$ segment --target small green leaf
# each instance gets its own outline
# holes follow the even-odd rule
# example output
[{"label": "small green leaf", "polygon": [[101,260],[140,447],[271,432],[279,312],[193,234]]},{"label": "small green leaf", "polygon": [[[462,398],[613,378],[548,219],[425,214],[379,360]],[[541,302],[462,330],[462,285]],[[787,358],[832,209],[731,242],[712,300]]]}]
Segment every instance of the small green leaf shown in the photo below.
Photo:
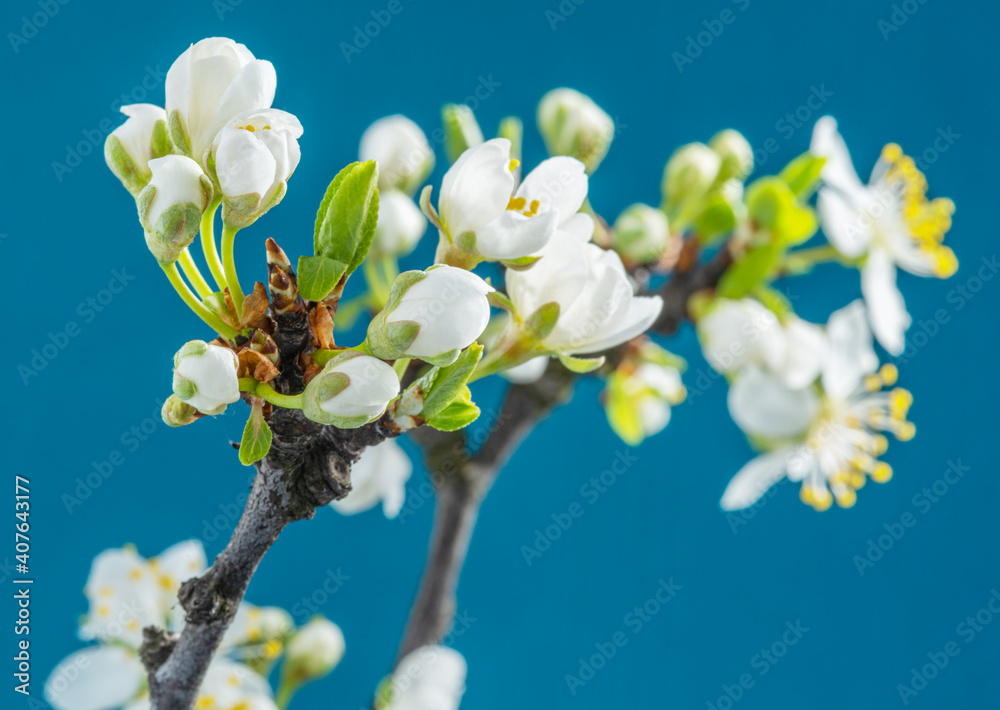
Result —
[{"label": "small green leaf", "polygon": [[553,301],[540,306],[535,312],[530,315],[525,323],[526,330],[536,340],[541,341],[551,333],[557,322],[560,314],[560,307],[558,303]]},{"label": "small green leaf", "polygon": [[481,410],[473,403],[457,399],[436,415],[426,420],[426,424],[440,431],[454,431],[466,427],[477,419]]},{"label": "small green leaf", "polygon": [[594,358],[582,358],[561,354],[557,354],[558,357],[563,366],[572,372],[579,374],[591,372],[602,366],[606,359],[602,356]]},{"label": "small green leaf", "polygon": [[347,265],[345,273],[349,276],[363,261],[369,249],[377,221],[379,199],[377,186],[378,170],[375,160],[352,164],[339,173],[331,183],[318,211],[314,240],[315,253]]},{"label": "small green leaf", "polygon": [[515,313],[515,308],[511,300],[504,294],[498,291],[493,291],[487,294],[487,299],[491,306],[501,309],[510,313]]},{"label": "small green leaf", "polygon": [[533,256],[529,255],[529,256],[520,257],[516,259],[504,260],[501,262],[506,268],[518,271],[523,271],[528,269],[535,264],[542,256]]},{"label": "small green leaf", "polygon": [[639,409],[635,404],[624,392],[622,378],[618,373],[614,373],[608,380],[606,394],[605,412],[610,426],[623,442],[631,446],[636,446],[644,440],[645,436]]},{"label": "small green leaf", "polygon": [[421,416],[428,418],[435,416],[462,394],[463,390],[468,391],[466,384],[473,373],[483,354],[483,347],[477,343],[473,343],[450,365],[436,369],[429,374],[433,375],[432,381],[423,387],[425,395]]},{"label": "small green leaf", "polygon": [[781,171],[780,176],[799,199],[806,200],[812,195],[819,181],[822,169],[827,158],[817,157],[810,153],[806,152],[795,158]]},{"label": "small green leaf", "polygon": [[314,301],[321,301],[335,288],[346,271],[347,266],[343,263],[324,256],[301,256],[298,263],[297,279],[299,292],[304,299]]},{"label": "small green leaf", "polygon": [[778,263],[783,252],[781,245],[771,244],[765,244],[751,249],[725,272],[719,283],[717,290],[718,295],[727,298],[736,299],[741,298],[754,289],[771,274]]},{"label": "small green leaf", "polygon": [[695,225],[699,240],[704,244],[710,244],[718,237],[733,229],[736,224],[736,215],[731,204],[722,195],[717,193],[709,199],[704,210],[696,220]]},{"label": "small green leaf", "polygon": [[250,417],[245,427],[239,450],[239,460],[245,465],[250,465],[264,458],[270,449],[272,438],[272,433],[267,423],[264,419],[259,401],[254,404]]}]

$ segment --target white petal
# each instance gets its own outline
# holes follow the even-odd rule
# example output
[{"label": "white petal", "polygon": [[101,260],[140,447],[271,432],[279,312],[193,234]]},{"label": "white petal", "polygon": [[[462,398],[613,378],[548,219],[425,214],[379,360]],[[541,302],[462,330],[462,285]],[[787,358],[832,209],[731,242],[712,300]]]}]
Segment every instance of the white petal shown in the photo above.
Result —
[{"label": "white petal", "polygon": [[170,608],[176,604],[176,597],[180,584],[189,579],[199,575],[206,569],[207,561],[202,543],[197,540],[188,540],[174,545],[168,548],[150,562],[157,577],[164,599],[164,608]]},{"label": "white petal", "polygon": [[871,216],[865,213],[863,206],[866,202],[857,200],[842,191],[831,188],[820,188],[817,205],[823,231],[832,245],[843,255],[852,258],[862,255],[867,249],[873,238],[872,223]]},{"label": "white petal", "polygon": [[331,501],[330,506],[342,514],[349,515],[365,511],[373,507],[381,500],[385,516],[390,519],[397,515],[405,499],[405,485],[412,472],[412,464],[404,451],[395,441],[391,439],[366,450],[352,468],[351,473],[352,490],[344,499]]},{"label": "white petal", "polygon": [[141,662],[134,652],[119,646],[97,646],[83,649],[68,656],[52,671],[45,685],[45,699],[57,710],[108,710],[121,707],[133,699],[143,686],[146,674]]},{"label": "white petal", "polygon": [[500,373],[507,380],[515,384],[529,384],[535,382],[542,377],[548,365],[549,357],[545,356],[540,356],[529,360],[521,364]]},{"label": "white petal", "polygon": [[826,335],[821,327],[798,318],[794,317],[784,327],[787,345],[786,359],[779,371],[786,384],[793,389],[805,387],[813,383],[820,374],[827,345]]},{"label": "white petal", "polygon": [[584,213],[577,213],[563,221],[558,230],[568,234],[581,243],[591,242],[595,229],[595,222],[591,215]]},{"label": "white petal", "polygon": [[588,190],[588,180],[583,163],[575,158],[562,156],[546,159],[527,175],[517,190],[516,195],[524,198],[530,203],[535,200],[540,202],[539,212],[544,211],[555,210],[559,212],[561,221],[567,220],[580,209],[586,198]]},{"label": "white petal", "polygon": [[219,100],[219,105],[214,124],[208,131],[211,136],[234,117],[244,112],[269,108],[272,104],[276,88],[276,73],[271,62],[264,60],[253,60],[241,68],[238,73],[232,80]]},{"label": "white petal", "polygon": [[852,193],[863,185],[854,167],[846,144],[838,130],[836,119],[831,116],[824,116],[817,120],[813,132],[809,151],[815,156],[827,158],[821,173],[823,181],[839,190]]},{"label": "white petal", "polygon": [[442,646],[425,646],[415,650],[402,659],[392,675],[392,700],[386,710],[457,710],[465,689],[467,665],[460,653]]},{"label": "white petal", "polygon": [[465,151],[446,173],[442,181],[438,210],[443,223],[453,239],[467,231],[475,231],[493,220],[505,210],[513,192],[514,178],[510,170],[510,142],[505,139],[493,139]]},{"label": "white petal", "polygon": [[859,299],[835,312],[830,316],[827,327],[828,349],[824,359],[822,381],[825,392],[834,398],[843,399],[859,386],[865,374],[873,372],[878,366],[878,358],[872,346],[872,336],[869,327],[864,301]]},{"label": "white petal", "polygon": [[572,351],[568,354],[591,353],[597,353],[623,343],[645,332],[649,328],[659,315],[662,309],[662,300],[659,296],[645,297],[633,297],[629,301],[626,313],[610,327],[603,330],[600,337],[579,349]]},{"label": "white petal", "polygon": [[216,141],[215,156],[216,168],[220,187],[227,197],[237,197],[254,194],[265,196],[274,184],[277,171],[277,161],[265,143],[249,131],[226,126],[220,133]]},{"label": "white petal", "polygon": [[731,386],[728,397],[729,410],[733,419],[744,432],[768,438],[784,438],[802,434],[808,429],[819,410],[819,399],[812,388],[793,390],[788,388],[778,375],[768,373],[753,364],[742,372]]},{"label": "white petal", "polygon": [[870,253],[862,270],[862,290],[868,310],[873,332],[878,341],[891,355],[899,356],[905,348],[905,334],[912,320],[906,309],[902,295],[896,284],[896,270],[895,265],[885,250],[877,249]]},{"label": "white petal", "polygon": [[559,218],[559,212],[544,212],[529,218],[520,213],[510,210],[506,210],[488,224],[476,230],[476,249],[482,256],[496,260],[515,259],[534,254],[544,248],[556,231]]},{"label": "white petal", "polygon": [[764,495],[768,489],[785,475],[786,463],[792,448],[783,448],[754,458],[740,469],[727,486],[720,502],[722,509],[729,511],[739,510],[751,506]]}]

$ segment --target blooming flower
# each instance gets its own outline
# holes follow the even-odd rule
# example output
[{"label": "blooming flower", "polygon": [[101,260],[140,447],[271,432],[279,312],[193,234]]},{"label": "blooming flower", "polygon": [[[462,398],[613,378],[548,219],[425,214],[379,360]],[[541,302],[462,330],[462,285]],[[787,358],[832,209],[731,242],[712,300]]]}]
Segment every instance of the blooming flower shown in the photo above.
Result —
[{"label": "blooming flower", "polygon": [[270,62],[256,59],[246,47],[230,39],[214,37],[202,40],[186,49],[171,66],[167,74],[165,87],[167,116],[172,140],[183,151],[204,165],[208,149],[216,135],[231,119],[244,112],[271,107],[276,87],[276,75]]},{"label": "blooming flower", "polygon": [[240,397],[238,377],[238,360],[232,349],[195,340],[187,343],[174,355],[174,367],[173,392],[180,400],[189,404],[205,414],[214,415],[224,412],[227,405],[237,401]]},{"label": "blooming flower", "polygon": [[465,690],[465,680],[467,672],[467,664],[461,654],[449,648],[431,645],[418,648],[403,658],[392,675],[389,700],[386,710],[457,710]]},{"label": "blooming flower", "polygon": [[379,169],[379,191],[397,190],[412,195],[433,169],[435,160],[433,152],[424,133],[416,123],[403,115],[392,115],[377,120],[367,128],[361,138],[359,156],[361,161],[375,160]]},{"label": "blooming flower", "polygon": [[356,428],[377,418],[383,414],[389,402],[398,395],[400,387],[398,377],[391,367],[381,360],[352,350],[347,350],[331,359],[325,366],[322,372],[310,381],[304,392],[304,414],[311,420],[341,428]]},{"label": "blooming flower", "polygon": [[223,198],[224,211],[223,216],[227,223],[242,227],[251,223],[282,199],[286,189],[286,183],[299,163],[300,151],[297,139],[304,133],[301,124],[294,115],[281,110],[266,108],[242,113],[233,118],[219,131],[212,144],[214,166]]},{"label": "blooming flower", "polygon": [[440,365],[452,363],[460,351],[475,341],[488,325],[491,308],[485,294],[495,290],[478,276],[464,269],[438,264],[423,272],[413,271],[402,274],[394,282],[386,308],[372,322],[368,330],[368,346],[373,355],[387,359],[396,359],[400,357],[417,357]]},{"label": "blooming flower", "polygon": [[568,221],[579,210],[586,198],[588,182],[583,163],[572,158],[558,157],[545,160],[527,176],[515,192],[513,172],[518,163],[510,158],[510,141],[498,137],[464,151],[443,178],[437,212],[428,215],[440,229],[439,261],[465,266],[467,261],[492,260],[511,261],[535,254],[549,241],[558,226]]},{"label": "blooming flower", "polygon": [[578,215],[568,222],[539,253],[541,259],[529,269],[522,271],[509,271],[506,275],[507,293],[521,318],[528,318],[542,307],[553,303],[558,305],[558,318],[550,331],[541,341],[540,346],[549,352],[566,355],[596,353],[627,341],[648,329],[662,308],[662,298],[635,296],[633,287],[617,254],[588,242],[593,230],[593,220],[587,215]]},{"label": "blooming flower", "polygon": [[[149,707],[145,670],[137,652],[142,641],[142,628],[151,624],[178,632],[183,625],[183,612],[177,603],[177,593],[181,582],[204,571],[206,563],[203,547],[196,541],[186,541],[170,547],[157,557],[145,560],[131,546],[104,551],[95,558],[85,589],[90,608],[80,627],[81,639],[98,641],[100,645],[86,647],[68,656],[52,671],[45,685],[45,699],[57,710],[107,710],[124,707],[128,710],[141,710]],[[198,696],[198,707],[232,708],[242,703],[255,710],[270,710],[275,708],[267,682],[248,668],[223,657],[212,660]]]},{"label": "blooming flower", "polygon": [[147,246],[160,263],[173,263],[193,240],[199,229],[201,217],[211,198],[214,190],[210,180],[192,159],[178,155],[170,155],[147,162],[151,173],[150,180],[137,197],[138,215],[144,228]]},{"label": "blooming flower", "polygon": [[549,91],[540,101],[537,111],[537,124],[550,155],[572,156],[583,162],[588,173],[593,173],[607,153],[615,133],[614,120],[588,96],[570,88],[560,88]]},{"label": "blooming flower", "polygon": [[166,115],[163,108],[150,104],[133,104],[120,107],[121,112],[129,118],[109,135],[105,143],[105,158],[109,167],[133,196],[137,196],[150,179],[151,173],[148,163],[152,159],[169,153],[169,140],[166,133]]},{"label": "blooming flower", "polygon": [[387,439],[376,446],[368,448],[351,468],[351,491],[345,498],[333,501],[328,505],[341,514],[350,515],[369,510],[381,501],[384,515],[388,518],[396,518],[405,500],[405,485],[412,472],[412,465],[407,455],[395,440]]},{"label": "blooming flower", "polygon": [[862,259],[861,284],[875,337],[893,356],[902,353],[911,319],[896,283],[896,267],[917,275],[947,278],[956,272],[958,264],[953,251],[941,243],[951,225],[954,203],[946,198],[926,199],[927,182],[911,158],[903,154],[898,145],[890,144],[884,148],[867,185],[862,184],[853,165],[849,152],[833,118],[826,116],[816,122],[810,152],[827,159],[822,172],[823,185],[818,192],[818,208],[824,233],[836,249],[846,257]]},{"label": "blooming flower", "polygon": [[732,416],[742,429],[768,450],[740,469],[725,491],[720,504],[726,510],[742,509],[756,502],[769,487],[784,477],[802,483],[800,497],[819,511],[829,508],[834,498],[841,507],[850,507],[856,501],[856,491],[870,478],[877,482],[888,481],[892,473],[889,465],[877,459],[886,452],[888,441],[882,432],[892,433],[898,440],[910,440],[916,428],[905,418],[913,397],[901,387],[884,392],[883,388],[896,382],[897,372],[893,365],[878,366],[862,301],[857,301],[831,315],[827,328],[828,345],[820,380],[821,388],[790,389],[777,377],[753,365],[737,378],[730,391],[729,405]]},{"label": "blooming flower", "polygon": [[706,359],[715,370],[732,376],[751,364],[758,365],[780,378],[789,388],[798,389],[811,384],[820,372],[826,342],[822,328],[799,318],[793,314],[786,315],[783,322],[771,311],[754,299],[746,298],[738,300],[719,298],[712,304],[711,308],[698,322],[698,333]]}]

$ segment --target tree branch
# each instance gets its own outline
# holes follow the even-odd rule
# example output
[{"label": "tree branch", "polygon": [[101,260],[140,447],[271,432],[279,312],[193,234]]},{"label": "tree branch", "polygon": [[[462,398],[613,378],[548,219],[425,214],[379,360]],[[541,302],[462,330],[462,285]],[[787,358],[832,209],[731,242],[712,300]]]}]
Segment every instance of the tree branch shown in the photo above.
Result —
[{"label": "tree branch", "polygon": [[[455,593],[482,501],[496,477],[524,438],[557,406],[571,396],[576,377],[553,359],[540,380],[528,385],[514,385],[509,388],[495,428],[477,453],[470,457],[466,450],[464,436],[458,432],[449,434],[424,428],[412,431],[411,436],[421,447],[436,491],[435,519],[426,565],[397,656],[396,665],[410,652],[421,646],[440,642],[450,630],[456,613]],[[734,259],[728,244],[721,246],[711,261],[697,264],[698,250],[695,240],[686,243],[673,277],[657,292],[664,300],[663,310],[649,331],[665,335],[674,334],[684,319],[689,318],[688,301],[696,291],[714,288]]]}]

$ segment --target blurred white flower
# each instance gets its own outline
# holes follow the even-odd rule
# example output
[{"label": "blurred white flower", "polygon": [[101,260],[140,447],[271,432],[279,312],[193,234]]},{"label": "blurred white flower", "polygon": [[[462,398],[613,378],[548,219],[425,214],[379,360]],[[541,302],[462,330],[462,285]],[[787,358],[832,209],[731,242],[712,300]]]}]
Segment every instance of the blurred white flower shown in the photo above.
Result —
[{"label": "blurred white flower", "polygon": [[376,446],[367,448],[358,461],[354,463],[351,469],[351,491],[345,498],[333,501],[328,505],[338,512],[345,515],[351,515],[368,510],[381,502],[384,515],[388,518],[396,518],[405,500],[405,486],[412,472],[412,464],[400,445],[394,439],[387,439]]},{"label": "blurred white flower", "polygon": [[384,710],[457,710],[465,690],[465,680],[467,673],[467,662],[457,651],[441,646],[434,645],[418,648],[401,660],[391,678],[390,702]]},{"label": "blurred white flower", "polygon": [[359,156],[361,161],[375,160],[378,165],[380,193],[396,189],[411,196],[430,173],[435,163],[434,154],[424,133],[416,123],[402,115],[392,115],[377,120],[367,128],[361,138]]},{"label": "blurred white flower", "polygon": [[637,296],[618,255],[588,242],[593,231],[593,218],[582,214],[576,216],[560,229],[545,248],[539,252],[540,260],[527,270],[506,272],[507,293],[521,318],[527,319],[541,307],[551,303],[559,304],[558,319],[551,331],[542,339],[541,346],[548,351],[565,355],[596,353],[627,341],[647,330],[662,309],[662,298]]},{"label": "blurred white flower", "polygon": [[299,629],[288,643],[287,652],[282,671],[283,681],[294,686],[323,677],[330,673],[343,657],[346,649],[343,633],[337,625],[321,616],[317,615],[311,618],[304,626]]},{"label": "blurred white flower", "polygon": [[238,360],[236,354],[229,348],[196,340],[184,345],[174,356],[173,392],[181,400],[189,404],[205,414],[212,415],[220,414],[225,411],[227,405],[238,401],[240,397],[238,377]]},{"label": "blurred white flower", "polygon": [[245,46],[227,38],[212,37],[202,40],[186,49],[168,70],[165,87],[167,115],[172,141],[205,166],[207,151],[216,134],[234,117],[244,112],[271,107],[276,87],[276,75],[270,62],[257,59]]},{"label": "blurred white flower", "polygon": [[514,260],[534,254],[547,244],[557,228],[575,215],[586,200],[588,182],[583,163],[575,159],[566,157],[551,158],[538,165],[515,190],[514,172],[518,163],[510,158],[510,141],[498,137],[464,151],[443,178],[438,204],[437,218],[442,238],[438,260],[448,262],[447,256],[456,249],[478,259]]},{"label": "blurred white flower", "polygon": [[584,163],[588,173],[593,173],[607,153],[615,133],[615,125],[611,117],[588,96],[570,88],[558,88],[548,92],[539,103],[537,111],[537,124],[550,155],[568,156],[576,158]]},{"label": "blurred white flower", "polygon": [[684,400],[686,393],[678,366],[664,362],[640,361],[625,360],[608,378],[605,393],[605,408],[609,423],[617,435],[627,444],[634,446],[639,444],[645,439],[663,430],[671,419],[671,408]]},{"label": "blurred white flower", "polygon": [[878,366],[862,301],[857,301],[831,315],[827,328],[828,343],[821,377],[822,389],[791,389],[778,377],[753,364],[738,376],[730,391],[729,408],[735,422],[768,451],[747,464],[732,479],[721,500],[722,508],[734,511],[754,504],[772,485],[784,477],[802,483],[800,498],[818,510],[826,510],[835,498],[839,506],[850,507],[867,478],[881,483],[891,478],[891,468],[877,458],[886,452],[887,439],[881,432],[890,432],[899,440],[910,440],[916,428],[905,418],[913,398],[908,391],[900,388],[882,391],[896,382],[897,372],[893,365]]},{"label": "blurred white flower", "polygon": [[947,198],[926,199],[927,183],[912,158],[903,154],[898,145],[890,144],[884,148],[867,185],[862,183],[854,167],[846,145],[838,131],[835,119],[826,115],[815,124],[810,150],[815,155],[826,158],[817,204],[823,230],[833,246],[846,257],[862,259],[861,284],[873,331],[880,344],[892,355],[899,355],[905,348],[905,333],[912,321],[896,283],[897,267],[919,276],[949,277],[957,271],[958,263],[952,250],[941,243],[950,227],[955,204]]},{"label": "blurred white flower", "polygon": [[377,224],[367,258],[377,258],[382,256],[401,257],[410,254],[426,231],[427,221],[417,205],[408,195],[398,190],[390,190],[379,193],[379,208]]},{"label": "blurred white flower", "polygon": [[613,229],[615,250],[628,260],[641,264],[656,261],[666,250],[670,243],[670,230],[667,218],[663,211],[638,202],[627,208],[618,216]]}]

